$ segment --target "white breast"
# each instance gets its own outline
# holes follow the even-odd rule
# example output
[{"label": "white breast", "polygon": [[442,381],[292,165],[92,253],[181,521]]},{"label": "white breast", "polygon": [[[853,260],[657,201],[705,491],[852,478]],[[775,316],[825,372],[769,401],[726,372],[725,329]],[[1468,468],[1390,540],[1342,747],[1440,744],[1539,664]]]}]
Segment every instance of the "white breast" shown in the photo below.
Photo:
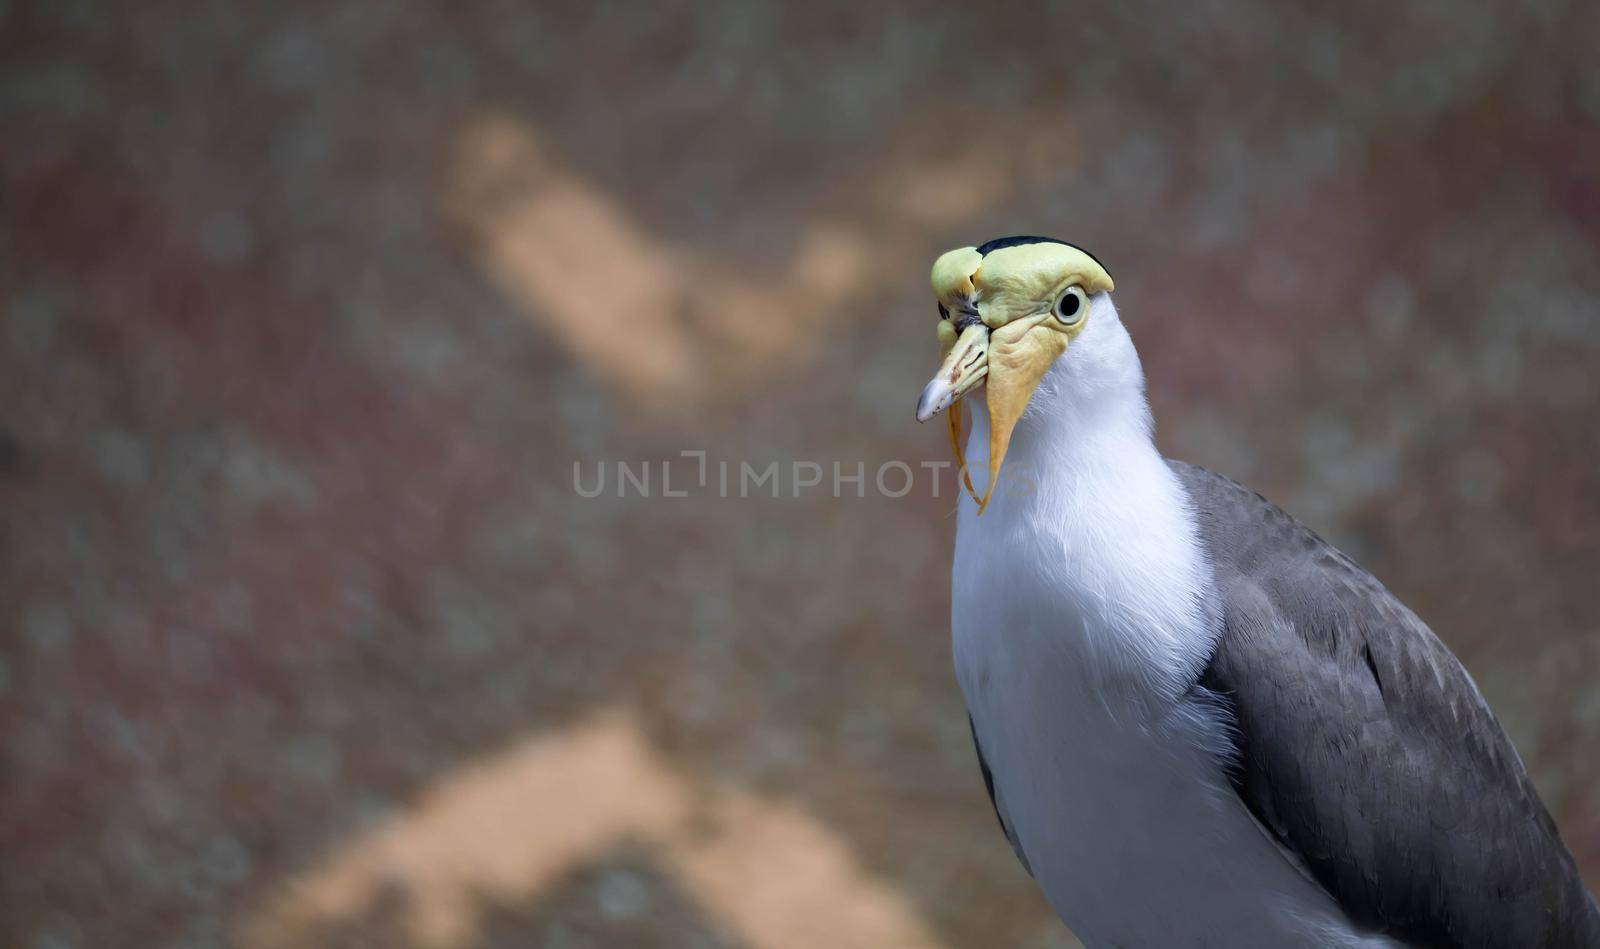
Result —
[{"label": "white breast", "polygon": [[[1142,396],[1127,421],[1059,429],[1067,389],[1057,381],[1042,387],[1019,428],[996,494],[981,519],[969,498],[961,503],[953,577],[953,649],[957,675],[995,783],[996,799],[1048,900],[1088,946],[1191,946],[1248,947],[1394,945],[1355,933],[1336,906],[1259,827],[1229,787],[1221,766],[1230,746],[1222,716],[1191,692],[1218,634],[1203,605],[1210,579],[1186,497],[1150,441]],[[977,481],[985,469],[982,400],[967,459]]]}]

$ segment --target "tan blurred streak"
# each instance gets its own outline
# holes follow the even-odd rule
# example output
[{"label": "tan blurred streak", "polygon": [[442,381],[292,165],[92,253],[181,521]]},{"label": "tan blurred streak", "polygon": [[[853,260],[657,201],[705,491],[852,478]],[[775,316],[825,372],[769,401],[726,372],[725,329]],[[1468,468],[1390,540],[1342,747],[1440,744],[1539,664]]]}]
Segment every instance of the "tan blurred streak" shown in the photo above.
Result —
[{"label": "tan blurred streak", "polygon": [[697,904],[744,943],[762,949],[826,946],[934,947],[940,944],[902,896],[864,871],[843,838],[791,805],[767,801],[745,792],[702,784],[681,777],[650,748],[643,729],[630,712],[610,709],[551,736],[542,736],[442,779],[403,813],[347,844],[286,886],[280,896],[250,917],[241,929],[241,944],[249,949],[314,945],[318,930],[361,919],[391,887],[403,893],[403,930],[417,945],[438,949],[471,945],[486,901],[527,903],[570,871],[628,841],[641,842]]},{"label": "tan blurred streak", "polygon": [[534,133],[505,119],[487,118],[470,126],[464,137],[450,201],[452,214],[467,223],[479,239],[482,263],[499,285],[547,328],[576,357],[607,380],[639,394],[660,390],[684,395],[698,389],[689,342],[679,326],[678,306],[683,293],[682,262],[642,231],[616,202],[578,177],[546,161]]},{"label": "tan blurred streak", "polygon": [[481,262],[494,281],[575,358],[610,384],[656,410],[738,394],[782,365],[797,365],[813,355],[821,331],[876,284],[895,282],[927,265],[932,228],[949,228],[1074,166],[1076,153],[1067,124],[1057,118],[1045,124],[1021,115],[1003,126],[1019,129],[1017,142],[929,140],[930,131],[949,127],[950,116],[927,122],[908,118],[897,144],[868,159],[866,174],[839,174],[838,194],[800,230],[789,266],[770,279],[747,275],[704,251],[680,249],[650,234],[616,199],[548,157],[535,129],[510,117],[491,114],[469,123],[461,136],[445,207],[477,238]]}]

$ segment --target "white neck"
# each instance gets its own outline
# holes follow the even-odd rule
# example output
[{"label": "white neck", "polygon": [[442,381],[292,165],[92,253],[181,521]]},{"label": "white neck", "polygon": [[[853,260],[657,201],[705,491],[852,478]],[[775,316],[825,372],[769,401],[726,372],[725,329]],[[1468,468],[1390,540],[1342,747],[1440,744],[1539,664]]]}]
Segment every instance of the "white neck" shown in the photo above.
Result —
[{"label": "white neck", "polygon": [[[1060,631],[1079,652],[1089,683],[1108,696],[1120,692],[1154,711],[1181,696],[1202,668],[1217,635],[1205,608],[1212,585],[1188,497],[1155,447],[1139,358],[1108,297],[1096,296],[1086,328],[1045,376],[1016,428],[994,495],[981,518],[970,498],[961,501],[954,582],[957,596],[1002,597],[1004,589],[1063,603],[1081,625]],[[985,490],[988,439],[986,407],[979,396],[967,414],[974,425],[966,446],[967,467],[980,494]]]}]

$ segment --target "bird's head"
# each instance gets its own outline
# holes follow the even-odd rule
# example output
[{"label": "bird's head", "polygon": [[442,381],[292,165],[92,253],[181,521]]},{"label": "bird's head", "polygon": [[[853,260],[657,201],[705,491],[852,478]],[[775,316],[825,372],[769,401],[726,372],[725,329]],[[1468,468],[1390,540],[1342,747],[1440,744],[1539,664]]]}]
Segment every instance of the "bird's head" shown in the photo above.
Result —
[{"label": "bird's head", "polygon": [[950,408],[950,429],[960,461],[959,416],[955,407],[963,396],[984,386],[989,415],[989,476],[986,495],[977,501],[980,514],[991,496],[1014,429],[1042,377],[1094,317],[1095,301],[1114,288],[1111,277],[1095,257],[1076,247],[1047,237],[1014,237],[949,251],[936,259],[931,277],[939,314],[938,333],[943,359],[940,369],[924,389],[916,409],[919,422]]}]

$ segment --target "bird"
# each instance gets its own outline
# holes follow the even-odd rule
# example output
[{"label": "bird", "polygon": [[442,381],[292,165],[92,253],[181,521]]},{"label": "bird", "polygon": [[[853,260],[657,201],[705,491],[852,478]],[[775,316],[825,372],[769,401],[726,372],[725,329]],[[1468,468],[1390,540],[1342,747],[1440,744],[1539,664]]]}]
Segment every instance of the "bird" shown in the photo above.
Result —
[{"label": "bird", "polygon": [[1356,562],[1259,494],[1209,470],[1163,457],[1156,446],[1141,361],[1112,300],[1113,279],[1099,260],[1073,243],[1019,235],[945,252],[932,267],[942,362],[917,402],[919,422],[946,411],[961,478],[951,579],[951,651],[981,774],[1002,830],[1022,865],[1075,936],[1088,947],[1600,947],[1600,913],[1511,742],[1465,668],[1423,621]]}]

